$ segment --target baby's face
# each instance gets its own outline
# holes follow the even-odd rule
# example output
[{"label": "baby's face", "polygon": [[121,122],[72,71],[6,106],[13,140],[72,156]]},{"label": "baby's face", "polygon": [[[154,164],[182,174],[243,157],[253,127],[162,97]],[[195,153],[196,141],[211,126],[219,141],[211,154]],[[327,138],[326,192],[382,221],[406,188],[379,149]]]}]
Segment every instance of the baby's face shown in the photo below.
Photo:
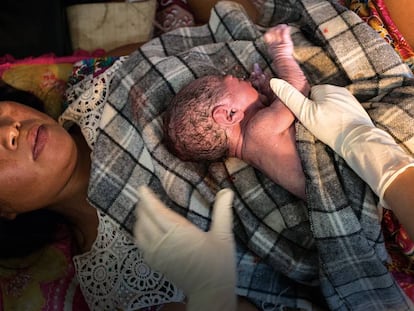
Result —
[{"label": "baby's face", "polygon": [[230,95],[232,99],[232,103],[236,105],[240,110],[244,111],[245,115],[248,116],[255,113],[259,110],[265,107],[260,98],[259,94],[249,81],[238,78],[230,75],[225,77],[224,81],[226,88]]},{"label": "baby's face", "polygon": [[69,133],[52,118],[45,114],[29,107],[12,101],[2,101],[0,106],[0,216],[7,216],[7,213],[28,211],[37,207],[47,206],[54,200],[71,176],[77,160],[77,151],[75,143]]}]

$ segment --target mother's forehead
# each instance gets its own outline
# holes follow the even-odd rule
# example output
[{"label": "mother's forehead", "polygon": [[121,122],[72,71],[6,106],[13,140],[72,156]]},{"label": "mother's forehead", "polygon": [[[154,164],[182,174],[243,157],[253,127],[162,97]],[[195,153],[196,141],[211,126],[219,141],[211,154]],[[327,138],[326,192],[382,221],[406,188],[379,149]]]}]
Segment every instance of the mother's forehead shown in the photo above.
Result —
[{"label": "mother's forehead", "polygon": [[30,104],[22,103],[17,101],[7,100],[2,100],[4,101],[0,101],[0,116],[3,115],[8,115],[16,117],[19,116],[23,115],[36,118],[42,117],[40,118],[51,117],[41,109],[40,110]]}]

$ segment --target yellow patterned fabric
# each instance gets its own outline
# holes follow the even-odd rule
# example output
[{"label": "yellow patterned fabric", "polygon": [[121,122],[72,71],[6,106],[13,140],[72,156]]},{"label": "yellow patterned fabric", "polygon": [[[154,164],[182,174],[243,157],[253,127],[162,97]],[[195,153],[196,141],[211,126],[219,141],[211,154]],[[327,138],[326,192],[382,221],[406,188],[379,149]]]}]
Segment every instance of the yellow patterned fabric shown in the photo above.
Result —
[{"label": "yellow patterned fabric", "polygon": [[[389,265],[389,269],[392,273],[401,287],[410,298],[414,301],[414,244],[408,236],[405,230],[396,218],[392,211],[385,210],[382,223],[387,249],[392,259]],[[414,71],[414,51],[400,32],[391,17],[384,1],[385,0],[350,0],[346,1],[340,1],[344,5],[359,15],[364,21],[381,35],[398,53],[403,61]]]},{"label": "yellow patterned fabric", "polygon": [[339,2],[356,13],[370,26],[375,30],[396,50],[403,60],[411,69],[414,73],[414,52],[404,37],[398,29],[391,17],[384,0],[340,0]]},{"label": "yellow patterned fabric", "polygon": [[2,79],[7,83],[18,89],[19,89],[31,92],[41,99],[45,105],[45,111],[56,119],[61,114],[62,110],[63,95],[66,88],[66,83],[68,78],[72,71],[72,63],[57,63],[55,64],[32,64],[28,65],[24,64],[12,66],[10,68],[3,72]]},{"label": "yellow patterned fabric", "polygon": [[72,260],[72,255],[73,245],[67,228],[62,227],[58,234],[62,236],[62,239],[26,257],[17,259],[4,259],[0,260],[0,310],[9,311],[14,310],[37,311],[90,311],[82,295],[75,273],[75,269]]}]

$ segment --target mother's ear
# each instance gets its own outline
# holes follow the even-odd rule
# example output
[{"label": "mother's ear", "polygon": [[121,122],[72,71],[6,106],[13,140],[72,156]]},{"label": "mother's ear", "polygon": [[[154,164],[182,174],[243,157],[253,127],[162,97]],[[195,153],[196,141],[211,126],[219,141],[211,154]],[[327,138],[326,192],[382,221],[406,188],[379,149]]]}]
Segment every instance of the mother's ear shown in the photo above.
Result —
[{"label": "mother's ear", "polygon": [[244,117],[244,113],[242,110],[232,107],[225,105],[219,105],[214,108],[212,112],[212,117],[214,121],[220,125],[227,126],[231,126],[236,124],[240,122]]},{"label": "mother's ear", "polygon": [[7,220],[12,220],[16,218],[17,214],[18,213],[12,212],[0,211],[0,218],[9,219]]},{"label": "mother's ear", "polygon": [[15,219],[17,215],[17,212],[15,212],[11,205],[8,201],[0,199],[0,218],[11,220]]}]

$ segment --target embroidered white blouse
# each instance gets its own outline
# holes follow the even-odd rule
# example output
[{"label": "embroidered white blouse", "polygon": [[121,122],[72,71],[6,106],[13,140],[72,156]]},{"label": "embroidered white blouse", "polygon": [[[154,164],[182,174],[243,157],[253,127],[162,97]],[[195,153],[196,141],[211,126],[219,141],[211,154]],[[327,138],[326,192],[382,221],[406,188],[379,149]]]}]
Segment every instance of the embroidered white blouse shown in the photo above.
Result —
[{"label": "embroidered white blouse", "polygon": [[[133,237],[108,216],[99,210],[98,214],[99,224],[97,238],[90,251],[73,258],[80,286],[86,300],[91,310],[101,311],[108,310],[112,311],[121,309],[125,311],[136,310],[146,307],[158,305],[169,302],[180,302],[184,300],[184,293],[168,280],[160,273],[151,269],[144,261],[141,253],[133,241]],[[79,126],[88,144],[92,150],[96,137],[102,110],[108,95],[109,85],[115,71],[125,61],[126,56],[118,60],[110,67],[98,75],[90,74],[77,83],[68,88],[66,95],[68,106],[59,119],[59,123],[68,128],[75,123]]]}]

